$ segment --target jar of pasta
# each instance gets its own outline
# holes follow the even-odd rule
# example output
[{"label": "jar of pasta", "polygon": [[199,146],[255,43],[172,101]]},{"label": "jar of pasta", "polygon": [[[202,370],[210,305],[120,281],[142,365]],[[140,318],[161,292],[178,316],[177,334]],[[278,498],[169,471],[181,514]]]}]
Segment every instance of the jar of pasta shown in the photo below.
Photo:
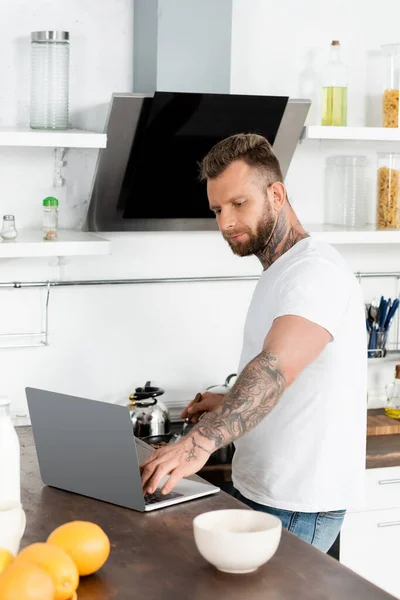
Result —
[{"label": "jar of pasta", "polygon": [[384,87],[382,109],[382,121],[383,127],[399,127],[399,98],[400,76],[400,44],[388,44],[382,46],[385,64],[384,71]]},{"label": "jar of pasta", "polygon": [[377,187],[377,228],[382,229],[400,229],[400,154],[396,153],[378,153],[378,160]]}]

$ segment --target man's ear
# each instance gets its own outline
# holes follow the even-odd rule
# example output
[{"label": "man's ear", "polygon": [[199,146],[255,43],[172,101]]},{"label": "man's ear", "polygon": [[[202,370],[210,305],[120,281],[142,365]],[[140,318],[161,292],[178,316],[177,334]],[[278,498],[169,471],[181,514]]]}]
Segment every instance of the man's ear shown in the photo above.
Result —
[{"label": "man's ear", "polygon": [[286,197],[286,189],[283,183],[279,182],[276,182],[270,186],[270,188],[273,194],[273,204],[276,211],[279,211],[283,205],[285,201]]}]

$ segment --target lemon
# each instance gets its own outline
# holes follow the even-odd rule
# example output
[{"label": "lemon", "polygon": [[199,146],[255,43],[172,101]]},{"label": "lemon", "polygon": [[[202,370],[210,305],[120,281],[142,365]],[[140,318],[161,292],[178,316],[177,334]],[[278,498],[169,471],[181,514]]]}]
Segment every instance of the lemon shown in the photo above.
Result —
[{"label": "lemon", "polygon": [[14,557],[13,554],[6,549],[2,548],[0,548],[0,573],[9,565],[14,561]]}]

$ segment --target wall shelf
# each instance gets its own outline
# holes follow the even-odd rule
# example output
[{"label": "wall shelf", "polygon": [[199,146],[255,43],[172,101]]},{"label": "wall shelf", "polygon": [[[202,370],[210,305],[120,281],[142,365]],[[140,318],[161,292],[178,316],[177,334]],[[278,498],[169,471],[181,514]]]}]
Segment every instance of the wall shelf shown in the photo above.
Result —
[{"label": "wall shelf", "polygon": [[110,254],[111,249],[111,245],[110,241],[93,233],[70,230],[60,230],[58,234],[58,239],[53,241],[47,241],[43,240],[43,232],[40,230],[20,230],[16,241],[0,241],[0,258],[21,258],[59,256],[84,256],[105,255]]},{"label": "wall shelf", "polygon": [[313,238],[322,241],[332,244],[396,244],[400,243],[400,230],[377,230],[375,226],[371,225],[361,229],[351,229],[340,226],[325,224],[319,225],[315,223],[310,225],[303,225],[306,230],[311,234]]},{"label": "wall shelf", "polygon": [[400,128],[366,127],[349,127],[319,126],[306,126],[303,130],[301,140],[324,140],[373,141],[400,142]]},{"label": "wall shelf", "polygon": [[84,130],[72,129],[56,131],[50,130],[34,130],[28,127],[0,127],[0,146],[48,147],[59,148],[105,148],[107,144],[107,135],[103,133],[98,133]]}]

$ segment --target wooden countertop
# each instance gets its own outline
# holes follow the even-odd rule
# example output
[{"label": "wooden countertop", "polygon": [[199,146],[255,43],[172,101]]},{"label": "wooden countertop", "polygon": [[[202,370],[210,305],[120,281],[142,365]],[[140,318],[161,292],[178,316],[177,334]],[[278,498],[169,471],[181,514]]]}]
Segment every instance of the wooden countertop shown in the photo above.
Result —
[{"label": "wooden countertop", "polygon": [[220,573],[201,558],[195,546],[192,530],[192,521],[195,516],[205,511],[226,508],[246,507],[224,493],[145,514],[44,486],[41,481],[30,427],[18,427],[21,446],[21,472],[22,500],[27,517],[27,526],[21,547],[45,539],[54,528],[67,521],[78,519],[96,521],[110,536],[112,548],[111,555],[105,566],[96,575],[82,579],[78,591],[78,600],[188,600],[211,600],[215,598],[228,598],[232,600],[321,600],[341,600],[345,598],[361,598],[365,600],[384,600],[392,597],[341,565],[334,559],[324,554],[287,532],[283,532],[281,542],[276,554],[269,562],[253,574],[237,576]]}]

